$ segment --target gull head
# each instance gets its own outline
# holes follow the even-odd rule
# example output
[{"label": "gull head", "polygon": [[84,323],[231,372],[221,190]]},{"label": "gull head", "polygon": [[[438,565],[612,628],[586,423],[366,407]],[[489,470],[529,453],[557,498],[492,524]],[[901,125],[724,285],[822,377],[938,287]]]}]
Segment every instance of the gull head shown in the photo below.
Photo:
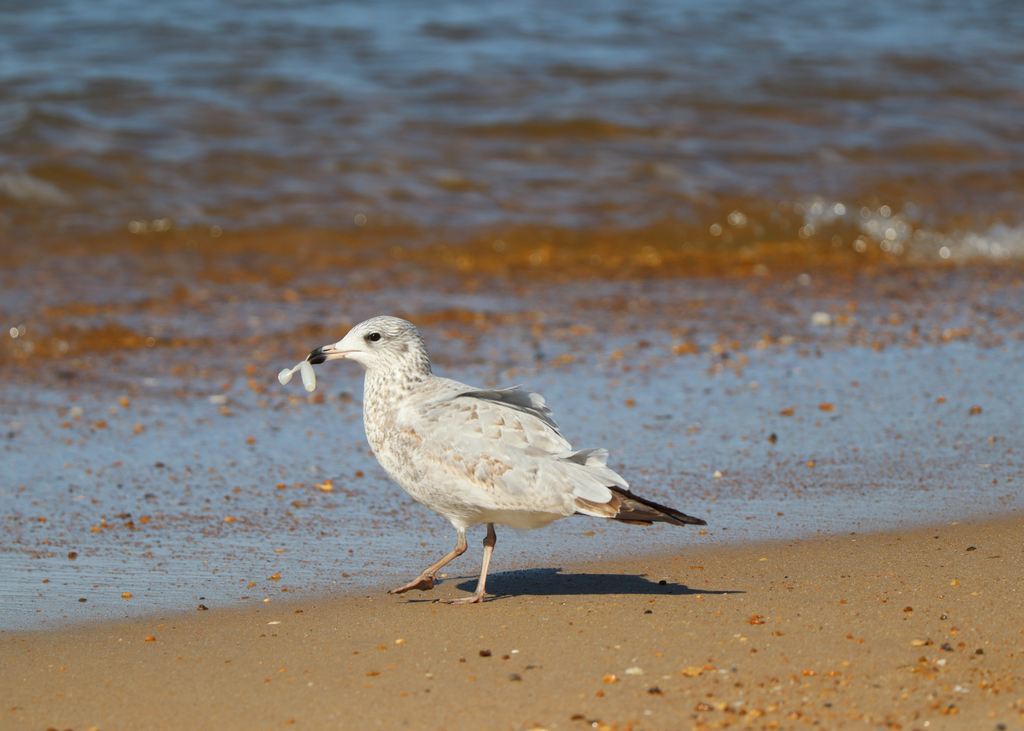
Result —
[{"label": "gull head", "polygon": [[342,340],[313,350],[307,357],[308,362],[315,365],[331,360],[344,358],[358,362],[368,371],[381,372],[405,370],[422,373],[430,373],[430,367],[423,339],[414,324],[402,319],[386,315],[369,319],[355,326]]}]

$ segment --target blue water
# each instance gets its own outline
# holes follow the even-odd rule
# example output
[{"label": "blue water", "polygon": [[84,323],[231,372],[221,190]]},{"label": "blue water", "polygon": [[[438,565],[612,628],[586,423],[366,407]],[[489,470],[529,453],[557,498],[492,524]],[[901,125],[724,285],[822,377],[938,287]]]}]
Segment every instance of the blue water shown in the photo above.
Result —
[{"label": "blue water", "polygon": [[331,3],[209,0],[177,2],[51,0],[0,6],[0,226],[71,230],[122,230],[131,222],[169,219],[176,225],[350,227],[361,212],[371,224],[408,221],[427,227],[483,227],[514,223],[638,226],[668,217],[697,232],[739,206],[771,232],[773,210],[818,196],[853,208],[914,205],[919,225],[947,232],[1019,223],[1024,197],[1024,141],[1019,132],[1024,106],[1024,5],[1018,2],[650,2],[606,0],[581,4],[540,2]]}]

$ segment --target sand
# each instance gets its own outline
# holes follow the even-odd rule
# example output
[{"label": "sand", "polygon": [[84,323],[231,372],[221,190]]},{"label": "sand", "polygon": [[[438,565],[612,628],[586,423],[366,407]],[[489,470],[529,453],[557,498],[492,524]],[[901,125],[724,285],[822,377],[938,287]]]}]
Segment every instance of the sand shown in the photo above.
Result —
[{"label": "sand", "polygon": [[0,633],[0,727],[7,729],[347,728],[630,729],[805,728],[1003,729],[1024,725],[1024,583],[1024,516],[882,534],[845,534],[578,565],[563,555],[533,569],[495,574],[487,587],[496,595],[481,606],[451,606],[444,602],[472,590],[476,560],[469,553],[453,576],[431,592],[391,597],[381,589],[365,595],[313,597],[67,628],[48,633]]}]

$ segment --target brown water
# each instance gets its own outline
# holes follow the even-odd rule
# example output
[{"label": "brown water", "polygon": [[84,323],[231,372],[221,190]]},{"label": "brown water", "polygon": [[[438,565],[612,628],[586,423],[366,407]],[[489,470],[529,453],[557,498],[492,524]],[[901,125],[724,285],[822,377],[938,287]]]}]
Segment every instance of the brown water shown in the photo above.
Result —
[{"label": "brown water", "polygon": [[309,231],[414,225],[428,237],[505,240],[509,228],[527,226],[576,231],[665,229],[651,244],[665,251],[808,239],[848,251],[875,250],[896,257],[1022,256],[1024,196],[1024,6],[1011,0],[965,4],[953,2],[655,2],[642,4],[605,0],[577,5],[530,2],[353,3],[233,1],[164,3],[53,1],[0,7],[0,233],[6,242],[110,230],[161,235],[173,229],[255,231],[272,224],[286,238]]}]

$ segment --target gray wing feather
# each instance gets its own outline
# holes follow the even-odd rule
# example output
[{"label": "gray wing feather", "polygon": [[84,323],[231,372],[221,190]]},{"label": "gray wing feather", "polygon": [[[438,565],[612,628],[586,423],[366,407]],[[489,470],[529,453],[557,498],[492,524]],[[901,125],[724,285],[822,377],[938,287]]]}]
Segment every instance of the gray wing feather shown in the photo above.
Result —
[{"label": "gray wing feather", "polygon": [[557,432],[558,426],[551,416],[551,410],[546,407],[544,398],[538,394],[526,391],[518,386],[505,389],[489,390],[477,390],[461,393],[457,397],[472,398],[499,403],[513,409],[532,415]]}]

